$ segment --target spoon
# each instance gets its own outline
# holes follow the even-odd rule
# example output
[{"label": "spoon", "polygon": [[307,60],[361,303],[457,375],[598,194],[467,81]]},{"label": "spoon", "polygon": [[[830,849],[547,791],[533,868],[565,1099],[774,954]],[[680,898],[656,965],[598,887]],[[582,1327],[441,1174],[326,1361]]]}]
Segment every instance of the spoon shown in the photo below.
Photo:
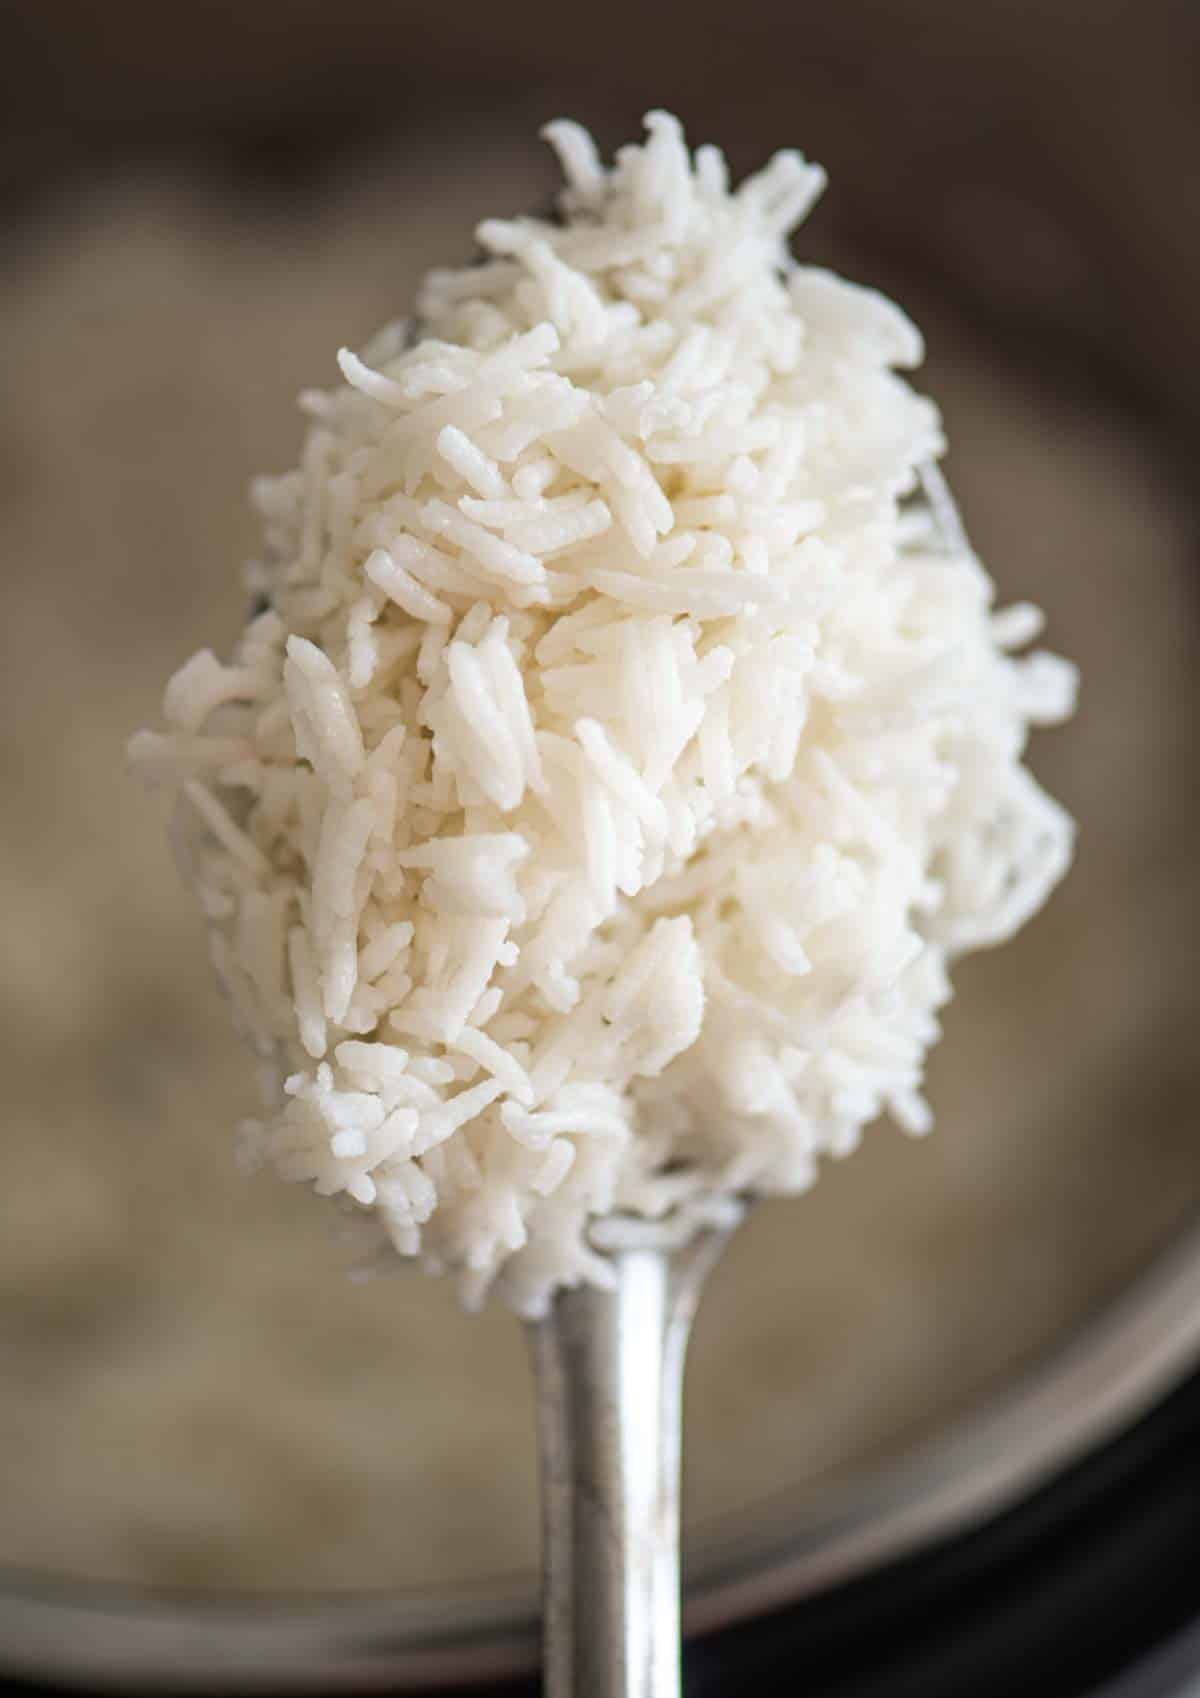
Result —
[{"label": "spoon", "polygon": [[[559,1292],[545,1317],[528,1325],[537,1393],[542,1510],[544,1698],[678,1698],[681,1690],[680,1567],[680,1481],[683,1374],[689,1335],[704,1283],[739,1222],[704,1229],[677,1248],[625,1248],[610,1254],[611,1288],[580,1287]],[[958,510],[938,467],[929,463],[920,469],[920,504],[932,522],[933,540],[946,554],[970,552]]]}]

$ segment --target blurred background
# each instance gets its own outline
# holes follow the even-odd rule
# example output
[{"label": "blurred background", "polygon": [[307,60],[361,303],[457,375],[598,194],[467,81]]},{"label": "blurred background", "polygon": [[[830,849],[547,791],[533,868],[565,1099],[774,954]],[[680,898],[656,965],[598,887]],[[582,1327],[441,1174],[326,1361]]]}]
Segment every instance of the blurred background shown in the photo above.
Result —
[{"label": "blurred background", "polygon": [[697,1537],[712,1543],[836,1493],[1005,1389],[1104,1308],[1189,1223],[1199,1202],[1197,1015],[1197,425],[1200,420],[1200,10],[1186,0],[958,4],[951,0],[572,8],[257,0],[231,5],[11,0],[0,19],[0,568],[0,916],[0,1066],[7,1102],[0,1200],[0,1565],[62,1577],[214,1589],[453,1587],[528,1567],[536,1555],[531,1408],[518,1329],[502,1315],[463,1320],[444,1289],[409,1278],[349,1287],[323,1212],[301,1194],[233,1172],[231,1127],[253,1107],[252,1078],[207,975],[202,928],[178,890],[156,809],[123,774],[124,740],[155,717],[162,680],[197,646],[227,647],[245,609],[236,570],[256,545],[243,494],[250,473],[290,465],[300,441],[294,394],[335,380],[333,352],[404,310],[428,265],[468,257],[479,217],[544,205],[554,181],[537,126],[564,113],[592,126],[605,151],[635,137],[648,107],[677,110],[694,142],[719,142],[738,175],[790,144],[826,165],[832,182],[796,250],[895,293],[926,331],[931,356],[918,382],[943,405],[952,447],[947,466],[972,536],[1007,599],[1030,597],[1048,609],[1050,645],[1082,662],[1086,684],[1078,723],[1037,743],[1033,765],[1081,821],[1079,865],[1048,911],[1012,949],[965,964],[930,1083],[939,1131],[919,1146],[883,1126],[805,1202],[765,1210],[713,1284],[690,1374],[689,1498]]}]

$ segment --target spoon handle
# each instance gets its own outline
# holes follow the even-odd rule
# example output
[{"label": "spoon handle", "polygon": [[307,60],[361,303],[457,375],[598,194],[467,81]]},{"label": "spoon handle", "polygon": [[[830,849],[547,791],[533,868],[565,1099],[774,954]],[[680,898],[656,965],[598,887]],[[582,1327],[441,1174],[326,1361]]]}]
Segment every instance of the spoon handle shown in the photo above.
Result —
[{"label": "spoon handle", "polygon": [[547,1316],[530,1327],[538,1396],[543,1521],[545,1698],[680,1698],[679,1516],[682,1378],[688,1335],[703,1279],[729,1235],[726,1229],[710,1229],[679,1250],[631,1249],[613,1254],[614,1285],[608,1291],[585,1287],[560,1293]]}]

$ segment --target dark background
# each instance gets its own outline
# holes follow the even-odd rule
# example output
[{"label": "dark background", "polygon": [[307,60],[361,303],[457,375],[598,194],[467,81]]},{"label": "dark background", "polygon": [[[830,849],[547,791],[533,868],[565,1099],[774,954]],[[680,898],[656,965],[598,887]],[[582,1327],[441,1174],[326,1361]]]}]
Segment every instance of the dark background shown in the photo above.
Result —
[{"label": "dark background", "polygon": [[201,155],[246,184],[287,183],[384,130],[416,134],[433,112],[486,131],[489,105],[527,99],[532,115],[564,110],[594,125],[606,145],[632,134],[642,110],[658,104],[680,111],[692,131],[721,138],[737,170],[795,138],[828,167],[839,194],[828,216],[900,263],[935,261],[948,286],[986,303],[999,325],[1050,333],[1054,350],[1102,363],[1178,420],[1193,426],[1200,411],[1200,111],[1196,99],[1200,10],[1193,0],[905,0],[656,4],[648,0],[609,0],[604,6],[379,0],[189,0],[173,5],[154,0],[11,0],[0,22],[0,190],[10,211],[46,208],[54,185],[149,152]]}]

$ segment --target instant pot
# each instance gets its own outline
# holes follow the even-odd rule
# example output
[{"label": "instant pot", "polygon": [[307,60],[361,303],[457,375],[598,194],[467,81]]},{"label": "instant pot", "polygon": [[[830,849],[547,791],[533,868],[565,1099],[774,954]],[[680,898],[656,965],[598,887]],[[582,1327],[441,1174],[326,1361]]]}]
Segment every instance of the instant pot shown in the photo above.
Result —
[{"label": "instant pot", "polygon": [[[690,1555],[686,1692],[694,1698],[753,1692],[757,1698],[964,1698],[1076,1698],[1181,1698],[1200,1689],[1200,1230],[1177,1241],[1077,1338],[920,1451],[824,1505],[768,1504],[745,1525],[714,1529]],[[532,1592],[262,1600],[143,1595],[9,1573],[0,1592],[0,1667],[14,1691],[239,1695],[385,1692],[462,1698],[536,1693],[537,1621]]]},{"label": "instant pot", "polygon": [[[1200,253],[1183,199],[1197,168],[1193,66],[1197,11],[1162,0],[1090,7],[1029,9],[924,0],[893,10],[856,1],[823,10],[742,4],[735,32],[724,9],[698,7],[689,32],[676,28],[675,9],[626,5],[622,30],[555,29],[554,8],[396,8],[366,0],[326,8],[253,0],[238,8],[165,8],[135,0],[85,10],[65,0],[17,0],[0,23],[0,60],[9,70],[0,122],[0,188],[46,221],[63,177],[102,155],[217,147],[244,194],[291,194],[298,166],[399,115],[411,134],[444,107],[443,81],[482,135],[490,108],[517,87],[532,112],[616,113],[605,133],[631,134],[638,112],[658,102],[682,108],[699,130],[731,139],[735,162],[798,136],[833,167],[849,233],[867,231],[896,273],[908,266],[987,315],[997,339],[1033,351],[1049,373],[1085,376],[1148,423],[1190,469],[1200,400],[1195,280]],[[702,1698],[1180,1698],[1200,1692],[1200,1224],[1179,1235],[1077,1333],[899,1460],[835,1493],[780,1494],[737,1522],[706,1528],[688,1551],[686,1694]],[[379,1693],[521,1698],[536,1691],[537,1619],[533,1579],[458,1593],[297,1598],[143,1594],[55,1575],[0,1573],[0,1690],[22,1693],[276,1695]],[[627,50],[634,22],[649,30],[640,56]]]}]

